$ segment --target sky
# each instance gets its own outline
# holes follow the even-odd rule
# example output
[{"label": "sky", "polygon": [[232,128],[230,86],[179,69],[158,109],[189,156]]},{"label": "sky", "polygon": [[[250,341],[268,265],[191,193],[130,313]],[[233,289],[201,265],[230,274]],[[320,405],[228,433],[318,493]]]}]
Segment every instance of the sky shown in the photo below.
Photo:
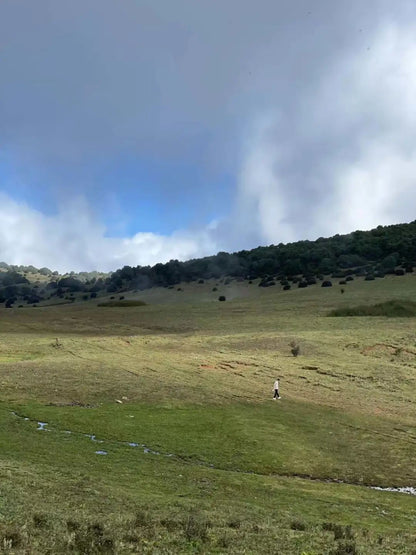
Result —
[{"label": "sky", "polygon": [[75,0],[0,0],[0,261],[45,267],[60,271],[112,271],[123,266],[151,265],[173,259],[185,260],[213,254],[346,233],[415,220],[416,199],[416,4],[411,0],[335,0]]}]

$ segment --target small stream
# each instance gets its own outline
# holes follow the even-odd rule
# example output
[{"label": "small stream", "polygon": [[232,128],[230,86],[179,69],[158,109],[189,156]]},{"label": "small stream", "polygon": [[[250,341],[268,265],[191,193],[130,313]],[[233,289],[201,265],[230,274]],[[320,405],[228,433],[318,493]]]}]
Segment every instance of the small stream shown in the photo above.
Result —
[{"label": "small stream", "polygon": [[[105,443],[109,444],[127,446],[131,448],[137,448],[141,449],[143,453],[172,458],[172,457],[183,462],[191,462],[185,458],[171,453],[163,453],[155,450],[142,443],[132,442],[127,442],[115,440],[107,440],[99,439],[93,434],[88,434],[81,432],[76,432],[69,430],[63,431],[48,427],[48,423],[30,419],[30,418],[20,415],[13,411],[11,412],[14,416],[25,421],[36,422],[38,426],[37,431],[51,432],[78,435],[85,437],[96,443],[100,444]],[[305,475],[297,475],[289,474],[280,476],[298,478],[314,481],[329,483],[342,483],[348,485],[358,486],[380,491],[406,494],[416,496],[416,487],[411,486],[401,487],[364,486],[361,484],[348,482],[338,479],[321,479]],[[203,461],[197,461],[193,460],[192,464],[218,470],[225,470]],[[106,456],[110,453],[104,449],[98,449],[94,453],[101,456]],[[252,471],[246,471],[247,474],[257,474]],[[237,472],[245,472],[240,470],[234,470]]]},{"label": "small stream", "polygon": [[[98,439],[95,434],[90,434],[68,430],[61,431],[54,428],[50,428],[47,422],[36,421],[18,414],[14,411],[11,412],[16,417],[25,421],[36,422],[38,431],[52,432],[70,435],[70,434],[83,436],[96,443],[108,443],[118,445],[122,445],[134,448],[138,448],[142,449],[144,454],[158,455],[168,457],[173,457],[174,455],[170,453],[164,453],[154,450],[147,446],[147,445],[135,442],[126,442],[115,440],[108,440]],[[94,452],[99,455],[108,455],[108,451],[102,450],[98,450]]]}]

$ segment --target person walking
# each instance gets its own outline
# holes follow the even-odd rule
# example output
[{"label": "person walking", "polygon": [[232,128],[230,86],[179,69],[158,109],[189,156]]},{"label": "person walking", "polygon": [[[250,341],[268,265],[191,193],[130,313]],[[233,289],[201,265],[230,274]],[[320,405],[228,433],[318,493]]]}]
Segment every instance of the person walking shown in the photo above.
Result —
[{"label": "person walking", "polygon": [[279,378],[276,378],[276,379],[274,383],[274,395],[273,400],[279,399],[281,398],[279,392]]}]

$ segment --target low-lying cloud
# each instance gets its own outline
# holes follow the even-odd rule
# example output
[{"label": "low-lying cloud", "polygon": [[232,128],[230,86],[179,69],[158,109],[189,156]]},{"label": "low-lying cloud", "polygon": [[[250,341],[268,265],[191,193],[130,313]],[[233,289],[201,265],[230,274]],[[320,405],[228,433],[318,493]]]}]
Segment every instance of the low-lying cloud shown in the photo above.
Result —
[{"label": "low-lying cloud", "polygon": [[178,231],[170,235],[141,232],[131,237],[121,238],[107,237],[105,228],[92,213],[84,199],[78,199],[55,215],[47,216],[27,205],[18,203],[6,195],[0,195],[0,259],[10,264],[34,265],[36,267],[45,267],[62,272],[99,270],[104,271],[112,271],[125,265],[151,265],[173,259],[184,260],[212,252],[215,247],[210,236],[211,225],[206,230],[189,231]]}]

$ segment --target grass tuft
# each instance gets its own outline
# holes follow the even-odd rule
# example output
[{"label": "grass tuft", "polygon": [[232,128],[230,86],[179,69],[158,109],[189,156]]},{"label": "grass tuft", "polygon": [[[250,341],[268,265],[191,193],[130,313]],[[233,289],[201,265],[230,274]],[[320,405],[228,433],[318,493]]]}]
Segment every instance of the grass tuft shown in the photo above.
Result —
[{"label": "grass tuft", "polygon": [[305,531],[306,529],[306,524],[302,521],[299,520],[295,520],[291,522],[290,527],[293,530],[301,531]]},{"label": "grass tuft", "polygon": [[209,521],[203,517],[196,515],[190,515],[185,521],[183,526],[184,534],[188,541],[198,541],[206,542],[208,539],[208,534],[207,536],[208,529],[211,525]]}]

